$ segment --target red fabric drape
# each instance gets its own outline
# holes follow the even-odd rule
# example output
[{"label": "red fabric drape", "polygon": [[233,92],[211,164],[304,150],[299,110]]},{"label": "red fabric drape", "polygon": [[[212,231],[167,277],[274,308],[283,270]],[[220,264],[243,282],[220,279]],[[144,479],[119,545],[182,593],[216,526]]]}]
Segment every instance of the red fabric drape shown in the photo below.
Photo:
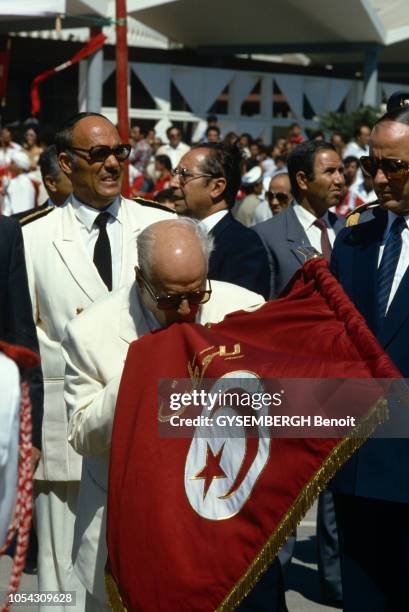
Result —
[{"label": "red fabric drape", "polygon": [[38,354],[24,346],[15,345],[0,341],[0,352],[2,352],[8,357],[17,363],[18,366],[23,369],[30,368],[37,366],[40,362],[40,358]]},{"label": "red fabric drape", "polygon": [[[218,609],[233,609],[252,588],[314,499],[339,467],[363,441],[334,439],[271,439],[264,465],[257,475],[254,485],[237,512],[233,509],[242,482],[247,478],[263,443],[259,439],[220,440],[218,450],[205,463],[193,439],[167,439],[158,435],[158,421],[165,417],[158,407],[158,380],[166,378],[177,379],[200,375],[205,369],[205,377],[218,379],[227,373],[242,370],[254,372],[262,378],[310,378],[314,379],[363,378],[399,378],[400,374],[378,344],[362,318],[328,270],[327,263],[321,259],[308,262],[295,277],[285,296],[251,313],[241,312],[230,315],[221,323],[208,328],[197,325],[174,325],[165,330],[145,336],[130,346],[120,387],[113,429],[110,467],[107,534],[110,568],[124,605],[130,610],[194,610],[202,612]],[[231,468],[239,451],[243,454],[233,486],[212,498],[214,505],[230,504],[222,521],[204,516],[199,507],[225,477],[217,471],[223,466],[225,471]],[[356,408],[368,423],[374,412],[371,408],[383,393],[374,385],[374,393],[357,399]],[[189,491],[194,486],[200,486],[198,497],[199,510],[193,508]],[[211,480],[204,480],[204,463],[213,470]],[[226,453],[228,460],[220,461]]]},{"label": "red fabric drape", "polygon": [[66,62],[56,67],[47,70],[35,77],[31,85],[31,111],[33,116],[37,115],[41,107],[41,103],[39,93],[39,84],[50,77],[63,70],[70,67],[76,63],[94,53],[104,45],[106,38],[105,34],[99,33],[97,35],[93,36],[87,44],[79,51],[75,54]]}]

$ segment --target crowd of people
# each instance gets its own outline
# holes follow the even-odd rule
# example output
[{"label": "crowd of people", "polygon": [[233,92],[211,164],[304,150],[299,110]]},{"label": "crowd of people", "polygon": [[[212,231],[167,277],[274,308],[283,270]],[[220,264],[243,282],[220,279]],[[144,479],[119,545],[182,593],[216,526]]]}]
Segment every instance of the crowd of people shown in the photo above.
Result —
[{"label": "crowd of people", "polygon": [[[190,146],[184,142],[179,127],[169,127],[166,144],[137,126],[131,127],[129,142],[122,143],[115,125],[99,113],[78,113],[57,130],[54,144],[43,148],[33,127],[26,128],[23,144],[16,143],[8,127],[1,131],[0,165],[3,184],[0,225],[7,251],[0,263],[9,282],[2,285],[2,339],[41,352],[44,396],[39,391],[39,372],[29,376],[34,426],[35,525],[39,543],[38,574],[39,591],[76,591],[76,610],[109,610],[104,574],[107,559],[106,524],[109,453],[116,399],[128,345],[145,334],[179,322],[215,323],[231,312],[277,298],[306,259],[303,249],[321,253],[393,362],[405,376],[408,367],[407,312],[400,309],[409,293],[408,258],[409,110],[392,108],[373,127],[358,125],[354,140],[346,144],[340,134],[306,139],[297,123],[270,148],[246,135],[222,134],[213,116],[200,143]],[[371,440],[341,469],[333,487],[320,495],[318,522],[319,568],[324,600],[350,612],[367,610],[398,611],[407,599],[407,476],[408,440]],[[238,609],[285,611],[282,569],[292,552],[280,554]],[[37,171],[48,199],[29,203],[20,194],[33,188]],[[356,227],[344,229],[346,215],[362,203],[376,203],[375,208],[367,207]],[[133,200],[121,196],[125,161],[129,160]],[[20,225],[5,216],[17,214]]]},{"label": "crowd of people", "polygon": [[[201,143],[219,143],[230,144],[236,142],[242,154],[241,170],[242,180],[236,199],[234,216],[248,227],[267,219],[290,203],[293,199],[289,190],[280,191],[271,180],[281,174],[287,174],[287,158],[294,147],[307,139],[298,123],[290,125],[286,136],[278,137],[273,145],[266,145],[261,138],[253,139],[249,133],[238,134],[230,131],[223,136],[216,116],[209,116],[207,120],[208,126],[199,142],[189,145],[184,141],[182,132],[177,126],[170,126],[166,132],[166,143],[159,139],[154,129],[145,130],[137,124],[130,128],[129,143],[132,147],[129,159],[129,188],[131,197],[141,197],[154,200],[173,208],[172,195],[170,188],[172,170],[176,168],[181,158],[191,147]],[[0,133],[0,209],[3,215],[12,215],[40,205],[44,202],[46,195],[43,184],[39,157],[46,146],[39,135],[41,131],[39,125],[28,122],[21,131],[11,127],[3,127]],[[368,154],[368,144],[371,127],[367,125],[357,125],[354,138],[349,142],[341,133],[333,132],[328,138],[344,161],[345,182],[342,201],[333,209],[335,213],[344,216],[362,204],[376,200],[371,177],[360,170],[359,161],[360,157]],[[325,140],[324,132],[314,132],[312,140]],[[272,197],[271,193],[279,194],[279,199]],[[278,184],[284,182],[282,177]]]}]

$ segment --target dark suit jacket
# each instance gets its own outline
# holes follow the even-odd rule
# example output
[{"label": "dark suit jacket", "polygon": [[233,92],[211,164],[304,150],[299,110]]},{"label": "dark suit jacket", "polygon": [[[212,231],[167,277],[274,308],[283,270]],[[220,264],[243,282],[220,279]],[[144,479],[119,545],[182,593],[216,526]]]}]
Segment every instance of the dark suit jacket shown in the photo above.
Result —
[{"label": "dark suit jacket", "polygon": [[[254,226],[254,229],[261,238],[268,253],[271,277],[271,292],[270,297],[274,298],[278,296],[285,287],[296,271],[305,263],[305,259],[301,254],[297,252],[297,248],[301,246],[311,246],[306,234],[294,211],[294,207],[290,205],[287,209],[270,219]],[[329,222],[336,233],[344,226],[345,220],[330,212],[329,213]]]},{"label": "dark suit jacket", "polygon": [[[388,311],[383,326],[379,323],[377,312],[377,273],[379,249],[387,222],[387,213],[381,209],[374,209],[374,219],[343,230],[336,239],[331,262],[331,269],[356,307],[364,316],[369,327],[404,377],[409,377],[409,267],[402,279]],[[393,439],[371,439],[353,456],[335,478],[332,487],[337,492],[348,493],[370,498],[409,503],[409,439]],[[409,408],[396,407],[390,406],[391,418],[386,427],[390,426],[399,419],[398,432],[407,427],[406,415]]]},{"label": "dark suit jacket", "polygon": [[211,279],[233,283],[262,295],[265,299],[269,299],[270,287],[269,270],[267,254],[261,240],[255,232],[238,222],[229,211],[213,228],[210,233],[215,238],[214,250],[210,256],[209,267],[209,278]]},{"label": "dark suit jacket", "polygon": [[[33,319],[31,302],[29,293],[25,260],[23,239],[21,229],[17,221],[3,216],[0,220],[0,339],[10,343],[28,347],[38,353],[38,345],[36,331]],[[33,443],[37,448],[41,448],[41,431],[43,404],[43,389],[41,368],[36,368],[29,374],[30,394],[33,406]]]}]

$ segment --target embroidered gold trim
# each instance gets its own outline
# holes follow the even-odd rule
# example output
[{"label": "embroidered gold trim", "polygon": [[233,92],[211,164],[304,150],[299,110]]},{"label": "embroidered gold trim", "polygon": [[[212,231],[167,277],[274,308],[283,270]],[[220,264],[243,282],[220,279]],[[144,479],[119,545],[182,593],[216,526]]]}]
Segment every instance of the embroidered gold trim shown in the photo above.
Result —
[{"label": "embroidered gold trim", "polygon": [[32,213],[28,214],[28,215],[23,217],[19,220],[20,224],[21,225],[26,224],[25,223],[34,218],[39,216],[40,217],[45,214],[49,212],[55,208],[55,206],[49,206],[44,209],[40,210],[37,210]]},{"label": "embroidered gold trim", "polygon": [[371,435],[379,424],[383,423],[387,417],[388,411],[387,401],[381,397],[375,404],[368,415],[354,430],[352,435],[340,441],[332,451],[319,469],[303,489],[274,532],[263,547],[246,572],[219,606],[216,612],[226,612],[235,609],[251,591],[261,576],[267,569],[286,540],[294,530],[314,502],[319,493],[323,490],[338,470]]},{"label": "embroidered gold trim", "polygon": [[124,605],[117,585],[111,573],[105,570],[105,586],[108,597],[109,607],[115,612],[127,612],[127,609]]}]

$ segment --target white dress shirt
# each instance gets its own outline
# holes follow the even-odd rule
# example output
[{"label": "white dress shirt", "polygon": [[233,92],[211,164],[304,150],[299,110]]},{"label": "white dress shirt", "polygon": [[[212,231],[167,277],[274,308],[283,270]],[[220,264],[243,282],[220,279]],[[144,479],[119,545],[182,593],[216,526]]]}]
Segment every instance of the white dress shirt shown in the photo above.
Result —
[{"label": "white dress shirt", "polygon": [[119,288],[120,283],[122,260],[122,231],[121,214],[120,197],[116,198],[112,204],[107,209],[101,210],[91,207],[79,201],[73,194],[72,201],[75,215],[79,222],[81,237],[91,260],[93,261],[95,245],[99,234],[99,229],[94,223],[98,215],[102,212],[109,212],[111,216],[108,221],[106,228],[111,248],[112,268],[112,290]]},{"label": "white dress shirt", "polygon": [[174,147],[169,144],[162,145],[156,152],[156,156],[161,155],[166,155],[170,158],[173,169],[177,167],[181,158],[191,149],[188,145],[182,142],[178,142],[180,143],[175,147]]},{"label": "white dress shirt", "polygon": [[[402,248],[395,273],[387,306],[386,311],[387,312],[394,297],[401,281],[409,265],[409,230],[409,214],[404,217],[406,225],[402,232]],[[379,268],[386,242],[388,237],[393,223],[397,216],[397,215],[390,211],[388,211],[388,221],[387,225],[380,248],[378,258],[378,268]]]},{"label": "white dress shirt", "polygon": [[204,219],[200,221],[200,225],[209,233],[218,222],[229,212],[228,209],[223,209],[223,210],[215,212]]},{"label": "white dress shirt", "polygon": [[[317,220],[314,215],[302,206],[295,202],[294,207],[294,211],[303,228],[312,247],[320,253],[322,249],[321,244],[321,229],[313,224]],[[321,217],[324,220],[327,226],[328,235],[330,242],[332,248],[336,236],[334,231],[329,222],[328,211]]]}]

